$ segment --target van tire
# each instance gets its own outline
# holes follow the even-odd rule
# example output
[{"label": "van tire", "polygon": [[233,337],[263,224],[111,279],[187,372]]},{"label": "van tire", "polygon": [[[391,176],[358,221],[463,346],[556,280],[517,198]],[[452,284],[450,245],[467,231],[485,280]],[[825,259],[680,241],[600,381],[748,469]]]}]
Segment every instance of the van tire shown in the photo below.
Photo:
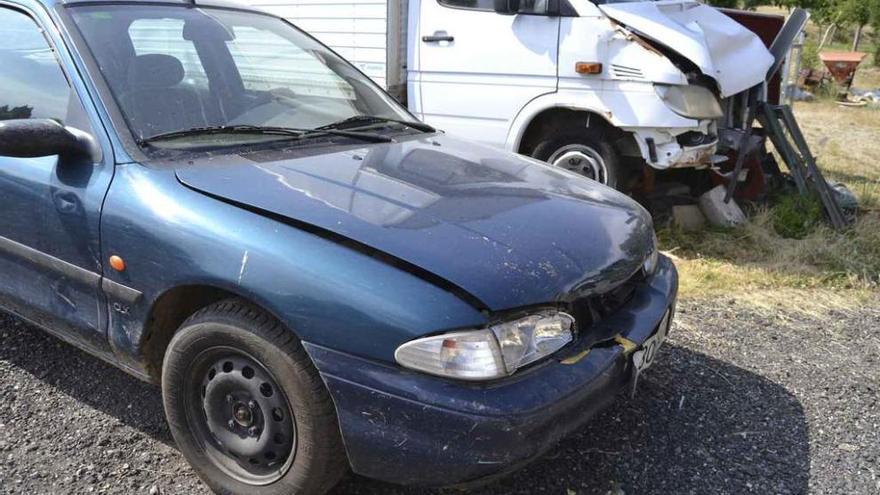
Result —
[{"label": "van tire", "polygon": [[[241,299],[228,299],[202,309],[185,321],[170,343],[164,358],[162,377],[163,402],[169,427],[178,446],[199,477],[217,494],[240,495],[324,494],[349,470],[333,403],[316,369],[296,336],[273,317]],[[217,425],[228,425],[228,431]]]},{"label": "van tire", "polygon": [[[569,170],[613,188],[618,189],[624,185],[624,173],[619,155],[604,134],[602,129],[595,128],[573,129],[569,128],[564,130],[556,129],[547,133],[533,149],[529,156]],[[563,161],[571,164],[563,166]]]}]

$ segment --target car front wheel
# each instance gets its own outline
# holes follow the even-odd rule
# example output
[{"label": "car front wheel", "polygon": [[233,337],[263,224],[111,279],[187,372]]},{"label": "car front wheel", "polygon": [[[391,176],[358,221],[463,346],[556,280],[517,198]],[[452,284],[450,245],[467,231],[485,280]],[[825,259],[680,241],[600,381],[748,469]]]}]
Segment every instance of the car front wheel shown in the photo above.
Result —
[{"label": "car front wheel", "polygon": [[296,337],[275,319],[243,301],[230,299],[205,308],[188,319],[171,341],[163,365],[162,383],[164,406],[171,431],[181,451],[205,483],[218,494],[278,495],[324,493],[334,485],[346,471],[347,463],[332,402],[316,370]]}]

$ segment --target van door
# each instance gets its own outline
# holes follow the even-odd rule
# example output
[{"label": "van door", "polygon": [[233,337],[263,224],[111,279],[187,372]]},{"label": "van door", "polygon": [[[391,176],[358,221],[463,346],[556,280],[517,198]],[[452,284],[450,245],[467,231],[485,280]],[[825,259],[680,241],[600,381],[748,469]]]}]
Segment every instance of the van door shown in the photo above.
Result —
[{"label": "van door", "polygon": [[[493,10],[494,0],[422,0],[410,5],[420,9],[414,49],[418,50],[414,74],[420,94],[410,102],[411,109],[426,122],[457,136],[503,147],[512,120],[526,103],[538,96],[557,91],[557,64],[560,17],[540,14],[501,15]],[[522,0],[520,12],[546,12],[547,0]]]}]

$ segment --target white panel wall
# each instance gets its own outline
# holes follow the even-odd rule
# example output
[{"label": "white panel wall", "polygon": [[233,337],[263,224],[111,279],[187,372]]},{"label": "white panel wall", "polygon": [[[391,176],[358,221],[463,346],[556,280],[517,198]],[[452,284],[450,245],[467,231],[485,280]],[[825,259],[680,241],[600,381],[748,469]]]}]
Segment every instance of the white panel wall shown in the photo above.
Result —
[{"label": "white panel wall", "polygon": [[387,87],[386,74],[387,14],[388,10],[386,0],[246,0],[252,5],[289,20],[321,41],[358,67],[362,71],[383,87]]}]

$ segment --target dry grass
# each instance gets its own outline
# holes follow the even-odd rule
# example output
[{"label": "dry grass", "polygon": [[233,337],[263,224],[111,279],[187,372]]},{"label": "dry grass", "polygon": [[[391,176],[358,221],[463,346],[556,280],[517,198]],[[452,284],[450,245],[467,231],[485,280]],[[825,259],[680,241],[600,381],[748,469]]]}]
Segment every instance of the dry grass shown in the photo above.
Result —
[{"label": "dry grass", "polygon": [[813,152],[826,174],[828,179],[842,182],[848,185],[859,198],[861,206],[872,211],[880,208],[880,136],[880,106],[866,107],[842,107],[830,100],[821,100],[816,102],[796,103],[795,109],[799,123],[805,134]]},{"label": "dry grass", "polygon": [[[778,233],[773,218],[778,218],[781,206],[756,212],[747,225],[734,229],[720,229],[688,234],[671,228],[660,229],[661,247],[675,258],[681,277],[681,294],[683,298],[706,300],[736,300],[778,315],[781,308],[816,314],[841,311],[865,305],[880,306],[880,107],[844,108],[827,98],[815,102],[795,104],[795,113],[811,147],[828,179],[845,183],[857,196],[864,211],[855,226],[843,233],[835,232],[821,223],[800,239],[785,238]],[[859,67],[853,86],[860,89],[880,89],[880,68],[873,64],[874,43],[880,42],[879,36],[868,28],[862,50],[871,54]],[[822,35],[812,23],[807,30],[808,40],[816,40]],[[849,49],[842,37],[832,43],[829,49]],[[774,7],[759,7],[760,12],[785,14],[785,10]]]},{"label": "dry grass", "polygon": [[778,234],[774,224],[774,210],[757,211],[748,224],[739,228],[687,233],[668,228],[660,230],[661,246],[675,257],[681,274],[681,295],[686,298],[708,298],[729,297],[769,311],[783,307],[800,306],[801,311],[820,312],[880,303],[880,145],[880,108],[841,108],[831,100],[796,104],[795,112],[821,167],[829,179],[845,183],[853,190],[866,210],[852,228],[843,233],[835,232],[822,223],[801,239],[789,239]]},{"label": "dry grass", "polygon": [[823,225],[801,239],[787,239],[775,232],[771,210],[764,210],[753,216],[748,224],[739,228],[688,233],[672,229],[660,230],[661,246],[673,256],[680,271],[682,296],[688,298],[730,297],[761,307],[769,308],[797,300],[814,309],[838,309],[862,305],[880,295],[877,276],[880,271],[880,215],[864,215],[848,233],[838,233]]},{"label": "dry grass", "polygon": [[856,73],[856,77],[854,78],[853,87],[861,89],[876,89],[880,88],[880,67],[875,65],[871,55],[860,65]]}]

